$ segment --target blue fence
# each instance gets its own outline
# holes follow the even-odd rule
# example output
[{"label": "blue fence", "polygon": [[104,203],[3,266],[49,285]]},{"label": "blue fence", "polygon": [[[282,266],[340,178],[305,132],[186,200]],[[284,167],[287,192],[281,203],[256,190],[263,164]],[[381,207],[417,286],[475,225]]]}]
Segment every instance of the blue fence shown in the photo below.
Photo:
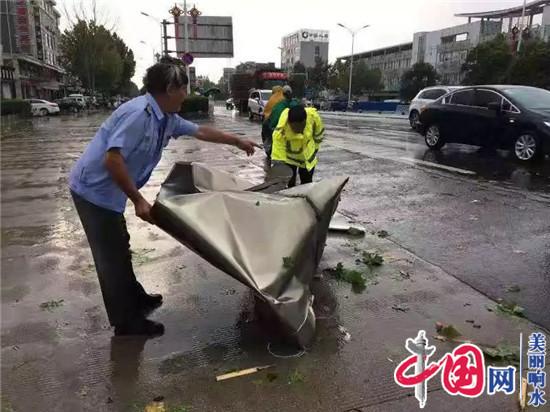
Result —
[{"label": "blue fence", "polygon": [[[395,102],[388,102],[366,101],[360,101],[358,102],[354,102],[352,107],[351,112],[378,112],[395,113],[400,114],[408,112],[408,105],[403,104]],[[347,111],[347,101],[331,101],[330,109],[334,111]]]}]

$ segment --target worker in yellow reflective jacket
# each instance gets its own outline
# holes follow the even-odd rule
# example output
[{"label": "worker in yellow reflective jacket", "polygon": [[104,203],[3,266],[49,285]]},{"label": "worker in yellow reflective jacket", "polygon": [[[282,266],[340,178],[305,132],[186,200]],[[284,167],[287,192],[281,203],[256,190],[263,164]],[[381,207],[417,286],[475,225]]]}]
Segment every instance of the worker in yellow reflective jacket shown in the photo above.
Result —
[{"label": "worker in yellow reflective jacket", "polygon": [[317,154],[324,135],[324,125],[316,109],[314,108],[305,108],[301,105],[285,109],[281,115],[273,134],[273,139],[272,160],[282,162],[291,167],[293,174],[287,186],[292,187],[296,186],[297,174],[300,174],[300,184],[311,183],[316,165],[318,161]]}]

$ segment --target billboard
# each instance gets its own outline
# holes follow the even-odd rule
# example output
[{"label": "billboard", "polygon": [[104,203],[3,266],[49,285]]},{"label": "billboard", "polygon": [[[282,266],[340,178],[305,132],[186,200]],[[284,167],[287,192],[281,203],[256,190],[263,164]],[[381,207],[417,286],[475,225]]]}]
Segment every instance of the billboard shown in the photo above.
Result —
[{"label": "billboard", "polygon": [[328,43],[329,41],[329,31],[323,30],[319,30],[304,29],[300,30],[300,41],[304,42],[311,41],[320,42],[324,42]]},{"label": "billboard", "polygon": [[222,58],[233,57],[233,34],[232,17],[218,16],[200,16],[194,17],[188,16],[188,34],[189,50],[185,50],[184,31],[184,16],[178,17],[178,24],[176,28],[176,51],[178,56],[182,56],[185,52],[189,52],[196,58]]},{"label": "billboard", "polygon": [[[17,0],[16,5],[16,31],[18,51],[25,54],[31,54],[31,37],[29,15],[29,8],[27,4],[26,0]],[[6,3],[9,5],[10,2]]]}]

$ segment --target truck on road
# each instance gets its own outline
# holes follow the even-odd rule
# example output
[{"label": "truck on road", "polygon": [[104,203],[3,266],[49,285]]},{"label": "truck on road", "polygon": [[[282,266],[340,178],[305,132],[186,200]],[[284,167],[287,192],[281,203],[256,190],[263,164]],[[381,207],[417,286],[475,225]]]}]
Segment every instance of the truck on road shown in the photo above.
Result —
[{"label": "truck on road", "polygon": [[271,90],[273,86],[286,84],[288,80],[288,74],[270,65],[264,65],[258,64],[254,70],[238,71],[231,76],[230,83],[231,95],[235,107],[241,114],[248,113],[249,109],[248,105],[251,94],[254,90]]}]

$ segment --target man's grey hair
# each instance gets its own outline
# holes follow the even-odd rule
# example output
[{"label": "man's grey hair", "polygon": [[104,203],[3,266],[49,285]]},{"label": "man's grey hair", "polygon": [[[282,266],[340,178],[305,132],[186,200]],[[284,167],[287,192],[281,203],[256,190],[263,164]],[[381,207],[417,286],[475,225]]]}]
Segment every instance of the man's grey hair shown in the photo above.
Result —
[{"label": "man's grey hair", "polygon": [[158,63],[148,68],[144,77],[143,81],[145,89],[149,93],[158,95],[159,94],[166,93],[169,88],[180,88],[188,84],[189,80],[185,72],[185,68],[182,64],[162,63]]}]

